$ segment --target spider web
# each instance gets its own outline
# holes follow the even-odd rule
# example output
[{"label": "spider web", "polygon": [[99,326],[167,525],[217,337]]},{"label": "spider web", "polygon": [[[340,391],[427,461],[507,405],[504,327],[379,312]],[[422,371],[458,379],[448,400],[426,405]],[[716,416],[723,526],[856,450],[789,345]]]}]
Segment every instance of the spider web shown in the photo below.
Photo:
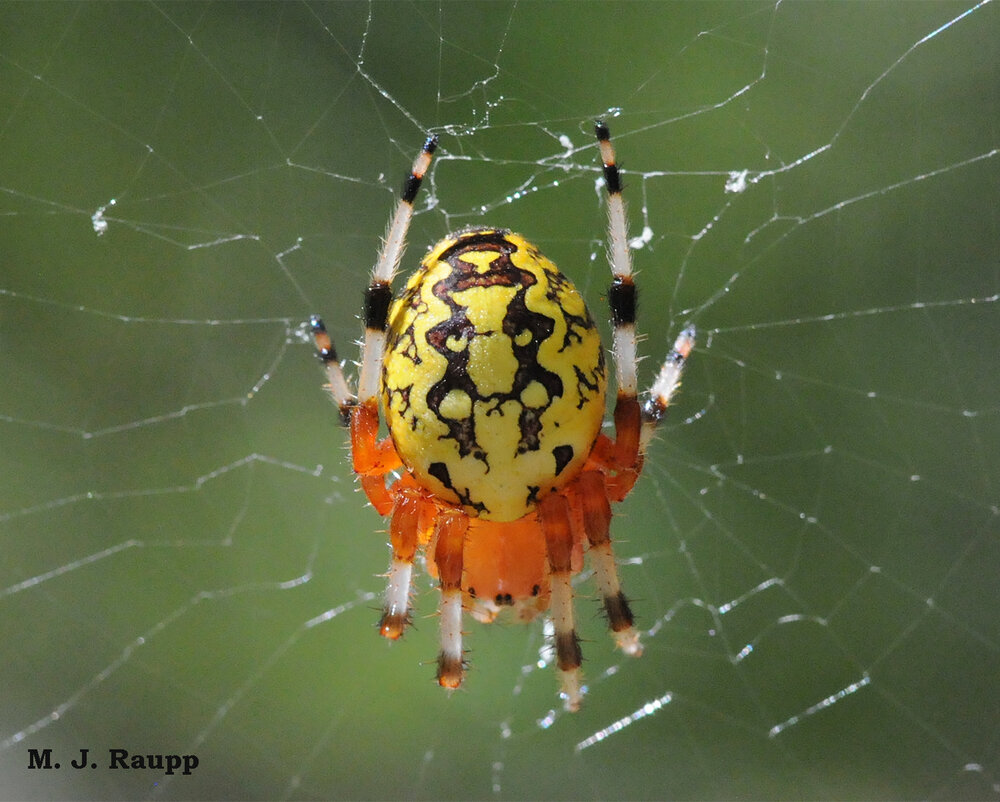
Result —
[{"label": "spider web", "polygon": [[[998,69],[996,5],[938,2],[865,4],[8,4],[0,8],[0,326],[4,380],[0,388],[3,651],[0,714],[0,798],[1000,798],[1000,632],[996,610],[998,490]],[[543,625],[467,626],[471,665],[466,687],[450,696],[433,684],[436,594],[425,576],[418,581],[416,626],[400,644],[383,644],[373,630],[387,556],[383,523],[357,493],[303,321],[320,311],[345,353],[357,335],[362,289],[401,178],[428,129],[442,138],[411,233],[406,265],[447,231],[481,219],[525,232],[576,281],[599,317],[605,316],[605,216],[591,124],[607,117],[623,164],[640,286],[644,382],[686,322],[700,331],[684,387],[633,495],[618,510],[612,533],[647,645],[641,661],[614,653],[586,575],[577,586],[589,693],[580,714],[561,713]],[[199,757],[192,775],[107,768],[110,748]],[[50,749],[61,770],[29,769],[29,750]],[[86,747],[98,769],[67,766]]]}]

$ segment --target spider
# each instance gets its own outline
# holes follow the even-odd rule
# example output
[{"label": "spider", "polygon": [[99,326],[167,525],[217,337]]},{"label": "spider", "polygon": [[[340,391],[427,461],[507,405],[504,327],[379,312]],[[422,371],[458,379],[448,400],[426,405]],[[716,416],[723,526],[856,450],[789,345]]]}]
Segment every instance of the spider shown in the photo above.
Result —
[{"label": "spider", "polygon": [[[457,689],[464,677],[462,610],[488,624],[507,608],[525,621],[548,609],[554,627],[555,661],[566,710],[577,710],[582,700],[581,651],[574,624],[572,577],[582,570],[585,543],[615,644],[630,656],[643,653],[630,606],[621,589],[610,539],[611,503],[623,501],[640,475],[646,446],[680,384],[683,366],[694,344],[693,326],[681,332],[642,405],[637,398],[636,302],[620,177],[608,128],[601,120],[595,126],[608,196],[611,282],[608,298],[613,326],[617,390],[613,439],[602,432],[607,382],[602,343],[586,304],[570,280],[522,236],[497,227],[469,227],[448,235],[430,250],[395,301],[390,286],[401,260],[414,202],[437,145],[436,136],[428,137],[406,180],[365,295],[363,340],[357,394],[350,391],[334,346],[320,317],[311,317],[311,329],[327,374],[329,391],[350,431],[353,468],[375,511],[390,518],[391,561],[379,631],[384,638],[399,639],[409,622],[412,567],[418,551],[423,548],[429,573],[440,582],[440,647],[436,675],[441,686]],[[379,440],[380,402],[389,436]]]}]

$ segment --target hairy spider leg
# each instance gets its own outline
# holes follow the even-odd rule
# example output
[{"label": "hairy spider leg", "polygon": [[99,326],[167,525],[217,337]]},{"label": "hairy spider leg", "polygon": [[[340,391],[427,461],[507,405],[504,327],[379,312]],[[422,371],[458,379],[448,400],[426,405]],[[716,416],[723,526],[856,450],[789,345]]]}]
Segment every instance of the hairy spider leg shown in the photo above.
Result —
[{"label": "hairy spider leg", "polygon": [[636,323],[637,289],[634,282],[621,180],[608,127],[602,120],[595,124],[608,198],[609,243],[608,257],[613,279],[608,296],[614,332],[613,352],[618,389],[614,414],[615,441],[600,434],[587,467],[600,467],[605,473],[585,470],[575,483],[583,509],[583,522],[590,548],[595,575],[611,631],[617,645],[628,655],[640,656],[642,648],[630,606],[621,588],[610,538],[611,503],[623,500],[633,487],[641,471],[645,449],[679,385],[685,359],[693,346],[694,328],[689,326],[679,337],[653,385],[645,410],[640,407],[637,396],[637,370]]},{"label": "hairy spider leg", "polygon": [[441,508],[436,519],[435,534],[434,560],[439,574],[441,594],[440,613],[440,650],[438,659],[437,678],[440,685],[449,688],[457,688],[462,683],[465,668],[462,646],[462,616],[463,606],[462,579],[465,535],[469,524],[469,518],[463,511]]},{"label": "hairy spider leg", "polygon": [[695,327],[689,324],[677,337],[671,351],[666,358],[656,379],[648,391],[648,398],[643,406],[643,425],[640,449],[644,451],[667,412],[671,400],[679,388],[685,363],[695,344]]},{"label": "hairy spider leg", "polygon": [[608,204],[608,260],[612,275],[612,283],[607,294],[613,327],[613,353],[617,384],[617,393],[614,420],[615,425],[614,458],[618,471],[617,483],[620,487],[617,494],[624,499],[641,471],[640,449],[641,411],[637,398],[636,291],[628,242],[627,224],[621,179],[608,127],[599,120],[595,126],[602,161]]},{"label": "hairy spider leg", "polygon": [[550,614],[554,629],[557,672],[566,709],[573,712],[579,708],[583,694],[581,671],[582,655],[578,636],[575,629],[573,595],[571,579],[573,573],[572,556],[574,539],[568,502],[561,494],[550,494],[541,501],[538,508],[538,515],[545,539],[549,565],[549,578],[551,591]]},{"label": "hairy spider leg", "polygon": [[394,500],[389,529],[392,554],[383,606],[383,611],[379,623],[379,635],[394,640],[400,638],[411,621],[410,593],[413,566],[418,548],[429,540],[434,528],[437,507],[416,490],[408,487],[393,487]]},{"label": "hairy spider leg", "polygon": [[364,314],[365,328],[357,396],[350,393],[333,343],[321,319],[314,315],[310,322],[318,351],[326,369],[331,395],[340,408],[342,420],[350,426],[353,467],[369,500],[380,515],[392,515],[390,526],[393,556],[389,571],[385,604],[379,630],[384,637],[399,638],[409,618],[409,594],[412,565],[421,529],[427,529],[428,509],[435,510],[433,503],[421,501],[417,492],[392,492],[386,485],[386,475],[402,465],[390,437],[378,441],[379,423],[378,398],[380,373],[392,294],[391,282],[398,269],[406,243],[406,236],[413,213],[413,205],[437,145],[437,137],[428,136],[406,179],[365,294]]},{"label": "hairy spider leg", "polygon": [[362,364],[357,397],[352,394],[348,386],[334,345],[320,316],[311,316],[310,323],[317,349],[328,375],[328,387],[333,399],[339,406],[343,423],[350,424],[352,406],[366,404],[377,397],[381,362],[388,312],[392,298],[391,282],[398,269],[405,248],[406,236],[413,213],[413,204],[437,146],[437,137],[429,136],[404,183],[398,204],[388,229],[365,296],[365,338],[362,350]]},{"label": "hairy spider leg", "polygon": [[346,426],[350,426],[351,409],[354,405],[356,400],[348,385],[344,375],[341,363],[332,340],[329,335],[321,318],[313,314],[310,318],[310,325],[318,355],[323,363],[327,376],[328,381],[326,388],[339,409],[341,422]]}]

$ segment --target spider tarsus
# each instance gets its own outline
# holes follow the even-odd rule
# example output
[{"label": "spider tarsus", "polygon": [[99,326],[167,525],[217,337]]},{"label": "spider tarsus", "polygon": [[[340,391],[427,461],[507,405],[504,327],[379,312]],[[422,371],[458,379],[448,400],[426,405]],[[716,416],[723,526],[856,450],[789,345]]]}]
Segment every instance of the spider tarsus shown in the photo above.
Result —
[{"label": "spider tarsus", "polygon": [[658,423],[663,420],[667,411],[667,407],[659,397],[654,397],[647,400],[643,406],[643,418],[654,423]]},{"label": "spider tarsus", "polygon": [[634,627],[630,627],[625,630],[614,633],[616,644],[622,651],[626,655],[632,657],[641,657],[644,650],[638,631]]},{"label": "spider tarsus", "polygon": [[[599,146],[606,188],[610,198],[620,196],[622,192],[622,182],[616,159],[615,152],[610,141],[610,132],[606,125],[599,123],[595,128]],[[625,235],[624,228],[620,234]]]},{"label": "spider tarsus", "polygon": [[564,705],[564,709],[568,712],[577,712],[580,708],[586,690],[582,684],[582,677],[579,669],[566,671],[559,670],[560,686],[560,695],[563,699]]},{"label": "spider tarsus", "polygon": [[437,681],[443,687],[453,689],[458,688],[462,683],[464,675],[464,660],[460,657],[456,657],[440,652],[438,658]]},{"label": "spider tarsus", "polygon": [[318,315],[311,315],[309,320],[310,328],[318,354],[325,361],[336,360],[336,354],[332,341],[322,320]]},{"label": "spider tarsus", "polygon": [[678,336],[673,348],[672,354],[677,355],[683,359],[688,357],[696,342],[696,328],[693,323],[687,325]]},{"label": "spider tarsus", "polygon": [[409,611],[404,612],[392,611],[387,610],[383,614],[378,624],[379,634],[383,637],[392,640],[397,640],[403,635],[411,620]]}]

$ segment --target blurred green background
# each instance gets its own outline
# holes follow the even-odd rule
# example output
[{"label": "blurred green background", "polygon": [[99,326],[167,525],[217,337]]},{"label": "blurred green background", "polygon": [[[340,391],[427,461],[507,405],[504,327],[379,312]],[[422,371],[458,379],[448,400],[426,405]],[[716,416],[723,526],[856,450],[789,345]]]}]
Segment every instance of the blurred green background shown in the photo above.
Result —
[{"label": "blurred green background", "polygon": [[[439,3],[5,3],[0,6],[0,651],[0,797],[5,799],[438,798],[586,799],[851,798],[996,799],[1000,794],[1000,627],[998,623],[998,379],[1000,28],[996,6],[965,3]],[[436,593],[425,576],[418,582],[416,627],[400,644],[384,644],[373,630],[388,555],[384,525],[354,489],[344,442],[302,323],[320,311],[344,352],[352,355],[364,285],[400,182],[427,129],[442,143],[411,233],[406,269],[445,232],[480,219],[523,231],[573,278],[603,320],[608,276],[593,117],[607,115],[624,167],[632,233],[651,232],[635,256],[642,289],[643,382],[687,321],[701,332],[682,394],[613,530],[626,586],[645,630],[646,656],[629,662],[612,650],[588,579],[577,588],[590,694],[579,715],[562,715],[551,668],[538,669],[543,627],[468,625],[468,685],[450,696],[434,685]],[[192,776],[105,769],[108,748],[199,756]],[[29,749],[51,748],[62,770],[27,770]],[[79,748],[93,749],[98,770],[65,768]],[[724,192],[729,174],[748,170],[743,193]]]}]

